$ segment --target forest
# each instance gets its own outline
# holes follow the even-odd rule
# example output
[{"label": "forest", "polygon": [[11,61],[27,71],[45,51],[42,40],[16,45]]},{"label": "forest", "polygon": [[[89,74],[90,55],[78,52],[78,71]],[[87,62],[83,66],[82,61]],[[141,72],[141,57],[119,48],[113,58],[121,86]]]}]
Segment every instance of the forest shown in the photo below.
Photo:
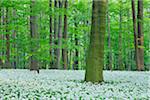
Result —
[{"label": "forest", "polygon": [[5,100],[110,100],[131,100],[135,99],[144,100],[149,100],[150,96],[150,17],[150,0],[0,0],[0,99]]}]

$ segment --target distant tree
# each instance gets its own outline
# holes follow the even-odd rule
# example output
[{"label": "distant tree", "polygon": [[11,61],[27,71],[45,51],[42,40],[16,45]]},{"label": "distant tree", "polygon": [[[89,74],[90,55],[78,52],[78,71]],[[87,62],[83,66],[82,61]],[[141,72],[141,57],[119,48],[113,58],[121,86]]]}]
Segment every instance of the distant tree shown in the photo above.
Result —
[{"label": "distant tree", "polygon": [[39,73],[39,69],[37,57],[36,58],[37,49],[38,45],[37,47],[37,35],[38,37],[37,30],[37,16],[35,14],[35,4],[36,4],[35,0],[32,0],[31,3],[30,8],[31,12],[30,19],[30,27],[31,41],[31,57],[30,70],[37,70]]},{"label": "distant tree", "polygon": [[58,5],[58,1],[56,0],[54,0],[54,11],[55,9],[54,18],[54,46],[55,44],[54,53],[54,65],[52,67],[53,69],[57,69],[58,68],[57,65],[57,48],[56,47],[58,43],[57,41],[58,37],[57,34],[58,36],[58,16],[57,18],[58,12],[57,13]]},{"label": "distant tree", "polygon": [[6,31],[6,59],[5,68],[10,68],[11,67],[10,62],[10,35],[9,31],[10,33],[9,26],[9,9],[10,8],[6,7],[6,15],[5,19]]},{"label": "distant tree", "polygon": [[[0,29],[2,31],[0,32],[5,33],[5,27],[4,29],[5,23],[5,16],[6,18],[5,14],[5,10],[3,6],[1,9],[1,22],[0,20],[1,24],[2,29],[1,27]],[[2,46],[1,51],[2,49],[1,53],[1,57],[5,56],[5,52],[4,48],[5,46],[4,42],[5,38],[5,34],[1,34],[0,36],[1,38],[1,48]],[[4,66],[5,61],[4,63],[4,58],[0,58],[1,64],[0,65],[2,68],[6,66]]]},{"label": "distant tree", "polygon": [[118,66],[120,70],[124,70],[123,62],[122,51],[123,53],[122,48],[122,33],[123,33],[122,29],[123,31],[122,26],[123,19],[122,16],[122,1],[120,1],[119,4],[120,4],[119,15],[119,38],[118,45],[119,49],[118,54]]},{"label": "distant tree", "polygon": [[[0,46],[1,44],[0,49],[0,68],[1,68],[3,64],[2,57],[2,53],[3,55],[2,50],[2,45],[3,37],[2,39],[3,35],[4,34],[0,34]],[[2,23],[3,25],[2,18],[2,8],[0,6],[0,33],[2,33]]]},{"label": "distant tree", "polygon": [[[137,45],[138,47],[138,45],[137,41],[138,43],[137,38],[137,22],[136,15],[135,4],[135,0],[132,0],[131,5],[132,3],[132,14],[133,24],[134,38],[134,42],[135,52],[135,56],[136,66],[140,65],[139,64],[138,50]],[[137,66],[137,68],[138,68],[138,67]]]},{"label": "distant tree", "polygon": [[104,81],[103,80],[103,74],[104,58],[104,39],[106,23],[105,20],[106,22],[106,7],[107,5],[106,0],[93,0],[92,17],[92,22],[91,29],[90,42],[89,49],[87,53],[86,66],[85,81],[98,82]]},{"label": "distant tree", "polygon": [[[78,47],[79,42],[78,37],[76,32],[75,34],[75,47],[76,45],[75,52],[75,57],[74,62],[73,69],[78,70],[79,68],[78,69],[79,65],[79,59],[78,61],[79,56],[79,52],[77,47]],[[76,17],[75,19],[75,24],[74,22],[75,26],[75,30],[77,31],[77,28],[78,26],[76,21]]]},{"label": "distant tree", "polygon": [[52,0],[49,0],[49,7],[50,11],[49,20],[49,29],[50,27],[49,32],[50,30],[49,37],[49,43],[50,47],[49,51],[50,57],[50,67],[54,66],[53,65],[53,61],[52,48],[53,42],[52,41],[53,37],[52,33],[53,35],[52,31],[53,33],[53,29],[52,24],[53,26],[52,19]]},{"label": "distant tree", "polygon": [[144,40],[143,25],[143,0],[138,0],[138,13],[137,17],[138,27],[138,55],[139,61],[138,66],[137,66],[139,71],[144,70]]},{"label": "distant tree", "polygon": [[107,0],[107,26],[108,40],[108,49],[109,47],[108,56],[108,69],[111,70],[112,70],[112,51],[111,48],[112,50],[111,45],[111,39],[110,26],[110,20],[109,7],[109,1]]},{"label": "distant tree", "polygon": [[[62,16],[61,12],[59,12],[59,17],[58,30],[58,43],[57,54],[57,58],[56,62],[57,60],[57,66],[56,64],[57,68],[60,68],[61,66],[61,53],[62,39]],[[60,0],[58,0],[59,6],[60,11],[62,9],[62,1]]]},{"label": "distant tree", "polygon": [[64,28],[63,37],[65,45],[65,49],[64,47],[62,51],[63,65],[64,69],[67,69],[68,67],[68,53],[66,45],[67,41],[67,34],[68,24],[67,26],[68,22],[67,24],[68,21],[67,16],[67,12],[68,8],[67,10],[68,6],[68,2],[69,1],[65,0],[64,6],[65,10],[64,19]]},{"label": "distant tree", "polygon": [[[14,50],[14,54],[15,53],[13,57],[13,60],[12,65],[15,70],[17,66],[17,62],[16,59],[17,61],[16,57],[17,59],[16,54],[16,40],[15,42],[16,38],[16,27],[14,27],[12,37],[14,40],[13,46]],[[12,12],[15,19],[16,16],[16,9],[13,9]],[[13,24],[17,23],[16,22],[16,20],[13,20]]]}]

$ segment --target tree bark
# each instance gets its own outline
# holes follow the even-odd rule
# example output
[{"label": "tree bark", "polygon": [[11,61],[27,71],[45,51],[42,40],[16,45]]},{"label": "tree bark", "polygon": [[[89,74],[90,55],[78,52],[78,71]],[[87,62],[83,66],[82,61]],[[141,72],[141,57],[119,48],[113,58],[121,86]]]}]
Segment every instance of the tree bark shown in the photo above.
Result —
[{"label": "tree bark", "polygon": [[[61,59],[61,52],[62,38],[62,16],[60,11],[59,15],[59,19],[58,30],[58,42],[57,55],[57,68],[61,68],[61,63],[60,65]],[[62,1],[60,0],[58,1],[59,5],[59,9],[62,9]]]},{"label": "tree bark", "polygon": [[57,39],[58,31],[58,19],[57,14],[58,16],[57,12],[58,6],[58,1],[56,0],[54,0],[55,13],[54,14],[54,46],[55,44],[54,53],[54,66],[52,66],[53,69],[57,69],[58,68],[57,65],[57,48],[56,47],[58,43],[57,42],[58,37]]},{"label": "tree bark", "polygon": [[37,34],[38,36],[37,31],[37,21],[36,23],[37,19],[37,16],[35,14],[35,10],[34,12],[35,6],[35,0],[32,0],[31,3],[30,7],[31,11],[30,20],[30,27],[31,41],[31,52],[32,56],[31,57],[30,70],[35,70],[39,71],[39,68],[37,59],[36,55],[37,51],[38,47],[37,49],[38,45],[37,47]]},{"label": "tree bark", "polygon": [[[13,68],[16,69],[17,65],[16,59],[17,61],[16,56],[16,28],[14,27],[13,33],[13,37],[14,41],[13,46],[15,52],[13,53],[15,53],[13,57],[13,63],[12,61],[13,64]],[[14,18],[16,18],[16,9],[13,9],[12,15],[13,13]],[[14,19],[14,23],[15,25],[15,21]]]},{"label": "tree bark", "polygon": [[139,71],[144,70],[144,40],[143,25],[143,0],[138,0],[138,13],[137,17],[138,21],[138,60],[139,58],[138,69]]},{"label": "tree bark", "polygon": [[[79,53],[78,48],[77,48],[79,43],[78,42],[78,38],[76,33],[75,36],[75,47],[76,45],[75,52],[75,58],[73,68],[74,70],[78,70],[79,68],[79,62],[78,57],[79,59]],[[77,26],[78,28],[77,23],[78,22],[76,22],[75,23],[75,30],[77,30]],[[76,21],[76,19],[75,17],[75,21]]]},{"label": "tree bark", "polygon": [[[135,52],[135,56],[136,66],[140,65],[139,64],[138,52],[137,45],[138,47],[137,34],[137,28],[136,24],[137,20],[136,22],[136,17],[135,4],[134,0],[132,0],[132,14],[133,24],[134,38],[134,42]],[[137,66],[137,68],[138,68],[138,67]]]},{"label": "tree bark", "polygon": [[86,61],[86,66],[85,81],[98,82],[104,81],[103,80],[103,74],[104,58],[104,39],[106,23],[105,20],[106,22],[106,0],[93,0],[92,13],[92,22],[91,31],[90,42],[89,49]]},{"label": "tree bark", "polygon": [[[5,9],[3,8],[1,8],[1,14],[2,12],[1,19],[1,26],[4,27],[5,25],[5,16],[6,18],[5,13]],[[2,56],[0,57],[5,56],[5,51],[4,47],[5,47],[4,41],[5,37],[5,34],[4,34],[1,35],[2,41]],[[1,60],[2,65],[1,63],[1,67],[4,68],[5,67],[4,64],[5,63],[3,57]],[[4,33],[5,31],[6,30],[1,28],[1,31]]]},{"label": "tree bark", "polygon": [[[127,50],[129,47],[130,49],[130,46],[131,40],[128,40],[128,38],[126,38],[125,43],[126,45],[126,41],[128,41],[127,44],[128,44],[128,48],[126,48],[127,52],[126,50],[127,54],[126,60],[128,61],[126,61],[127,65],[127,70],[130,71],[131,69],[131,60],[130,53],[131,55],[131,50]],[[130,35],[130,29],[129,31],[130,27],[130,22],[129,24],[130,20],[130,7],[127,11],[127,24],[128,34],[126,35]]]},{"label": "tree bark", "polygon": [[[2,58],[3,54],[2,51],[3,51],[2,47],[3,49],[3,42],[2,44],[3,38],[2,39],[3,35],[4,34],[0,34],[0,48],[1,46],[0,51],[0,69],[3,65],[3,61]],[[0,9],[0,33],[3,33],[2,26],[3,25],[2,18],[2,12],[3,14],[2,9],[1,7]]]},{"label": "tree bark", "polygon": [[67,24],[67,20],[68,22],[67,17],[67,12],[68,2],[69,1],[65,0],[64,6],[65,10],[64,19],[64,30],[63,37],[65,45],[65,48],[63,48],[62,53],[63,58],[62,56],[63,60],[63,65],[64,69],[67,69],[68,67],[68,52],[66,47],[67,41],[67,26],[68,28]]},{"label": "tree bark", "polygon": [[50,31],[49,36],[49,41],[50,49],[49,47],[50,60],[50,67],[53,66],[53,57],[52,59],[53,56],[52,51],[52,47],[53,43],[52,42],[53,37],[52,33],[53,35],[52,30],[52,0],[49,0],[49,7],[50,11],[49,22],[50,27],[49,25],[50,28],[49,31]]},{"label": "tree bark", "polygon": [[9,23],[8,19],[9,21],[9,13],[8,15],[9,11],[8,6],[6,9],[6,20],[5,18],[6,23],[5,21],[6,27],[6,61],[5,66],[6,68],[10,68],[11,64],[10,66],[10,36],[8,27]]},{"label": "tree bark", "polygon": [[122,59],[123,61],[122,54],[122,9],[121,8],[122,2],[120,0],[120,6],[119,19],[119,39],[118,44],[119,42],[118,46],[119,46],[118,59],[118,64],[119,70],[124,70],[123,62]]},{"label": "tree bark", "polygon": [[108,55],[108,66],[109,70],[112,70],[112,55],[111,44],[111,40],[110,27],[110,21],[109,10],[108,6],[109,8],[108,1],[108,0],[107,1],[107,26],[108,40],[108,46],[109,50]]}]

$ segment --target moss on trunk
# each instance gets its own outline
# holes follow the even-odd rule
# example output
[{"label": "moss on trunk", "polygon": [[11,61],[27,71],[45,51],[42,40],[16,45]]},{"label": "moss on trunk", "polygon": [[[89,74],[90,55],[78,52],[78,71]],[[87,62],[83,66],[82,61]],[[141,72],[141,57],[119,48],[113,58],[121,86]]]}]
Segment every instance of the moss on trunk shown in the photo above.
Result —
[{"label": "moss on trunk", "polygon": [[104,39],[106,23],[106,0],[93,0],[93,4],[92,17],[92,25],[91,30],[90,43],[87,57],[86,62],[86,70],[85,81],[89,81],[94,83],[95,82],[99,82],[103,81],[103,73],[104,57]]}]

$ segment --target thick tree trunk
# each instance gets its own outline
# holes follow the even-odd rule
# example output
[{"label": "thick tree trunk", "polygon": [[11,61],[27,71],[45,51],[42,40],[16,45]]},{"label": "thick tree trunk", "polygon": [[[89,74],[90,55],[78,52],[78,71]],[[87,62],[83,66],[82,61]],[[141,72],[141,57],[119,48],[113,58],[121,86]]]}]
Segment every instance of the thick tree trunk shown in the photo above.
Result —
[{"label": "thick tree trunk", "polygon": [[137,17],[138,21],[138,60],[139,58],[138,69],[139,71],[144,70],[144,40],[143,25],[143,0],[138,0],[138,13]]},{"label": "thick tree trunk", "polygon": [[137,45],[138,47],[137,34],[137,28],[136,24],[137,20],[136,22],[136,17],[135,4],[134,0],[132,0],[132,11],[133,25],[134,36],[134,40],[135,54],[135,59],[137,68],[138,68],[139,62],[138,54],[138,50]]},{"label": "thick tree trunk", "polygon": [[103,73],[102,69],[103,71],[104,61],[104,39],[106,23],[105,20],[106,22],[106,0],[93,0],[92,18],[91,34],[90,38],[90,42],[89,49],[86,61],[86,68],[85,81],[98,82],[104,81],[103,80]]},{"label": "thick tree trunk", "polygon": [[65,49],[64,47],[62,51],[62,57],[63,55],[62,59],[63,57],[63,65],[64,69],[67,69],[68,67],[68,52],[66,47],[67,39],[67,12],[68,2],[69,1],[65,0],[64,9],[65,7],[64,21],[64,29],[63,38],[65,42],[64,41],[65,45]]},{"label": "thick tree trunk", "polygon": [[[58,29],[58,42],[57,55],[57,68],[61,68],[61,52],[62,38],[62,16],[60,11],[59,16],[59,22],[58,26],[59,24]],[[63,1],[59,0],[59,9],[62,9],[62,2]]]},{"label": "thick tree trunk", "polygon": [[35,1],[33,0],[31,1],[31,5],[30,8],[31,6],[30,10],[31,8],[30,22],[30,27],[31,41],[31,52],[32,56],[31,57],[30,70],[35,70],[39,71],[39,68],[37,59],[36,55],[37,51],[37,46],[38,48],[37,43],[37,34],[38,36],[37,31],[37,21],[36,23],[37,19],[37,16],[36,16],[34,11],[35,7]]},{"label": "thick tree trunk", "polygon": [[50,12],[49,21],[49,26],[50,24],[49,28],[50,26],[49,32],[50,30],[49,37],[49,43],[50,47],[49,51],[50,57],[50,67],[54,66],[53,65],[53,60],[52,56],[53,58],[52,49],[52,44],[53,46],[52,41],[53,37],[52,33],[53,35],[52,30],[52,0],[50,0],[49,3],[49,7],[51,14]]}]

